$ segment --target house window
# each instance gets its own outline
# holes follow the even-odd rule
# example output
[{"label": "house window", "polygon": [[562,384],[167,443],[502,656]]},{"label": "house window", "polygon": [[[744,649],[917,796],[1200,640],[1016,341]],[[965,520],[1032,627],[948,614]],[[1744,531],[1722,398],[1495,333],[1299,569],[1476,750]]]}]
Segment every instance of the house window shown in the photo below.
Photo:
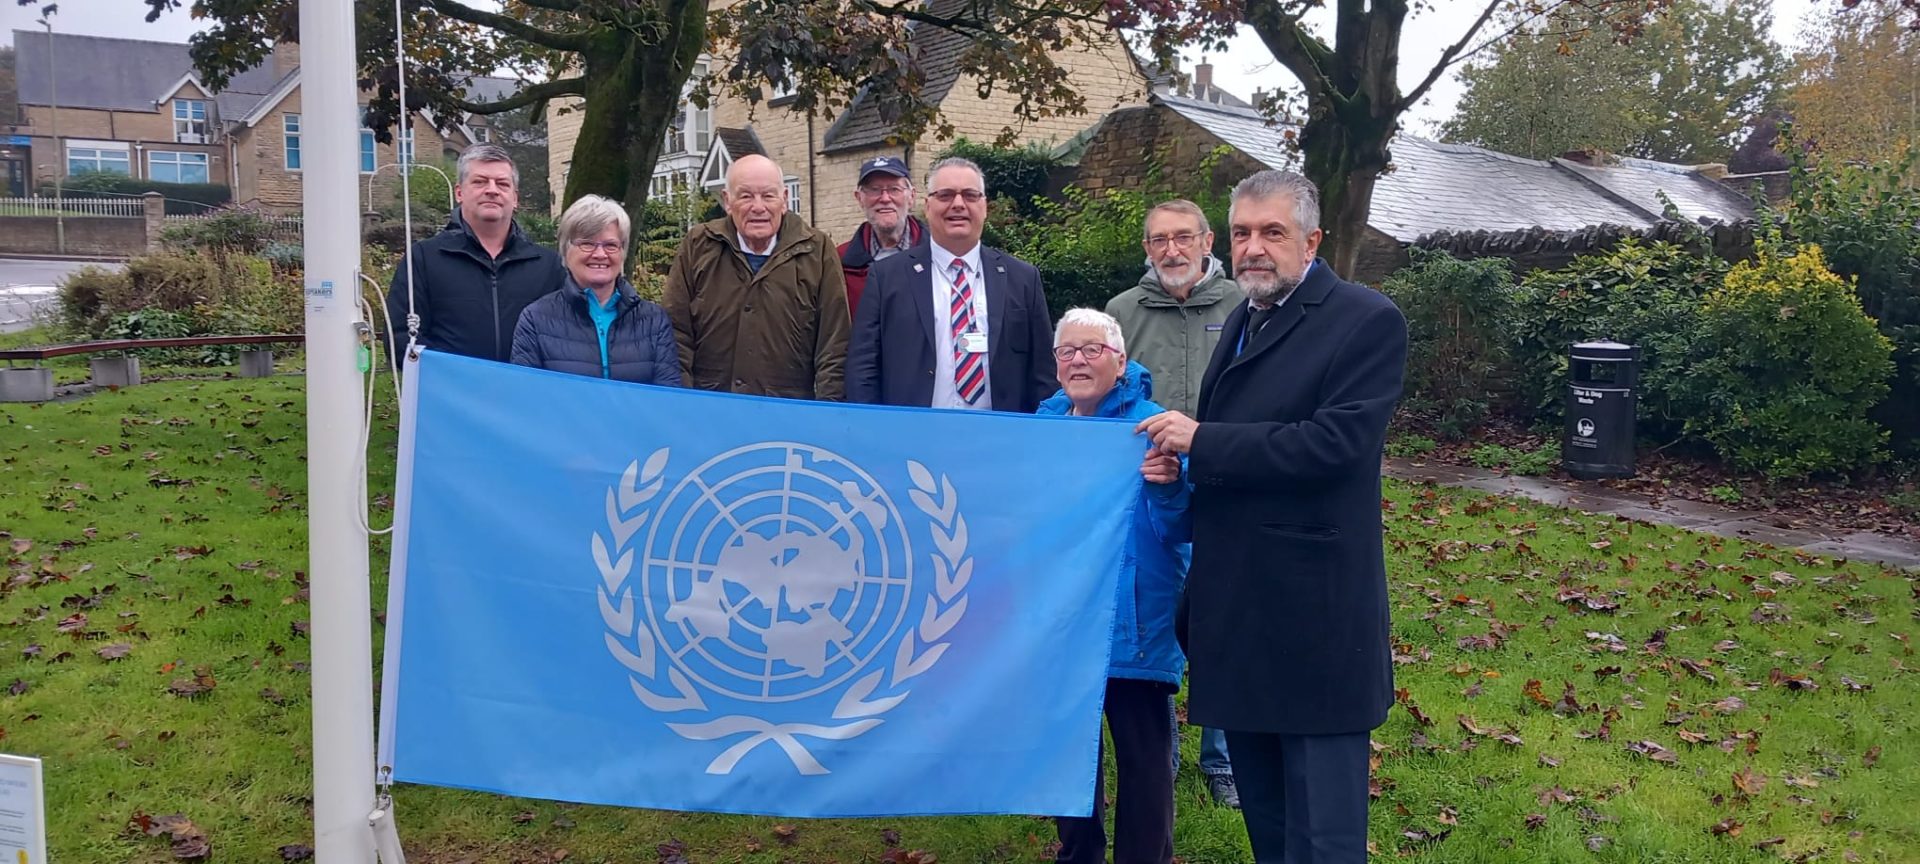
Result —
[{"label": "house window", "polygon": [[694,108],[690,107],[693,115],[692,126],[694,137],[692,148],[694,152],[704,153],[711,146],[713,134],[712,127],[712,108]]},{"label": "house window", "polygon": [[301,114],[284,114],[283,119],[283,128],[285,167],[290,170],[301,170]]},{"label": "house window", "polygon": [[172,102],[176,143],[206,143],[208,139],[208,103],[203,100],[177,99]]},{"label": "house window", "polygon": [[205,184],[210,182],[209,155],[204,153],[151,151],[149,155],[148,178],[155,181],[174,183]]},{"label": "house window", "polygon": [[684,110],[681,115],[674,117],[670,122],[663,141],[662,156],[677,155],[686,152],[683,120],[684,122]]},{"label": "house window", "polygon": [[399,163],[403,166],[409,166],[413,163],[415,155],[415,147],[414,130],[409,122],[402,125],[396,140]]},{"label": "house window", "polygon": [[67,151],[67,174],[72,175],[87,173],[110,173],[128,176],[132,175],[129,151],[126,145],[110,146],[76,146],[69,144]]},{"label": "house window", "polygon": [[473,136],[474,143],[478,144],[489,143],[491,140],[491,131],[489,127],[483,126],[470,126]]},{"label": "house window", "polygon": [[802,209],[802,196],[800,183],[797,177],[787,177],[785,183],[788,195],[788,212],[800,213]]}]

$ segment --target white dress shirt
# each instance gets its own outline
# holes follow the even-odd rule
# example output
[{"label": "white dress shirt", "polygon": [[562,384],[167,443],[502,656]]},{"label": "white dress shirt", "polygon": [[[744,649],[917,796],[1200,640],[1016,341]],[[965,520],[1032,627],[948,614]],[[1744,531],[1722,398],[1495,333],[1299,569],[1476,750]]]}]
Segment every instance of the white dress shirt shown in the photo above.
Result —
[{"label": "white dress shirt", "polygon": [[934,314],[936,368],[931,407],[970,410],[992,410],[991,373],[986,354],[981,356],[985,387],[977,402],[969,404],[960,396],[955,376],[954,338],[951,332],[951,306],[954,290],[951,267],[955,260],[963,261],[967,274],[966,281],[973,299],[972,325],[984,338],[989,331],[985,283],[979,243],[963,254],[957,255],[930,241],[932,268],[931,286]]}]

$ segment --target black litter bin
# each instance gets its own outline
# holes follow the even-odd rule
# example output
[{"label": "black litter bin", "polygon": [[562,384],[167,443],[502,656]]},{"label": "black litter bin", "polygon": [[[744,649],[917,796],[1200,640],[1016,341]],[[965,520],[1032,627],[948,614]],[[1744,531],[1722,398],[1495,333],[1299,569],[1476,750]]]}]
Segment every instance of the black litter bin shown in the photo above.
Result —
[{"label": "black litter bin", "polygon": [[1566,426],[1561,463],[1568,473],[1580,479],[1622,478],[1634,475],[1636,392],[1639,354],[1636,347],[1609,341],[1575,343],[1570,350],[1570,382],[1566,405]]}]

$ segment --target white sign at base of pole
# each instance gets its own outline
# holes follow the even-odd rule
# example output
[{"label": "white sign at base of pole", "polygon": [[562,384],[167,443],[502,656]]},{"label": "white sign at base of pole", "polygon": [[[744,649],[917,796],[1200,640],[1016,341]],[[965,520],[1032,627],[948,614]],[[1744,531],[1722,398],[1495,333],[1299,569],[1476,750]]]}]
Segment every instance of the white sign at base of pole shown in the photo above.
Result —
[{"label": "white sign at base of pole", "polygon": [[45,806],[41,759],[0,753],[0,864],[46,864]]}]

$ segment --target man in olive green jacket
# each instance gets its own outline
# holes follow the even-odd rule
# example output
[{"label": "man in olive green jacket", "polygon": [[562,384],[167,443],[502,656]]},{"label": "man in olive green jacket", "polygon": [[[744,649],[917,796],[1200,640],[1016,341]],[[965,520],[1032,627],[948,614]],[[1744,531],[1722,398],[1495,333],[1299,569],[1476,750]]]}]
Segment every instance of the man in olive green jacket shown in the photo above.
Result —
[{"label": "man in olive green jacket", "polygon": [[1148,213],[1143,241],[1150,266],[1137,285],[1109,300],[1105,311],[1120,322],[1130,357],[1148,368],[1155,382],[1153,400],[1170,410],[1186,413],[1196,409],[1201,382],[1228,315],[1247,298],[1223,266],[1209,254],[1213,238],[1203,211],[1191,201],[1176,199],[1159,204]]},{"label": "man in olive green jacket", "polygon": [[[1210,251],[1214,239],[1203,211],[1191,201],[1177,198],[1158,205],[1148,212],[1142,241],[1150,266],[1137,285],[1110,300],[1105,311],[1119,321],[1130,358],[1147,367],[1154,381],[1153,400],[1169,410],[1195,416],[1202,380],[1229,315],[1248,298]],[[1239,801],[1223,730],[1202,728],[1198,763],[1216,806],[1239,808]]]},{"label": "man in olive green jacket", "polygon": [[749,155],[732,163],[721,202],[728,216],[696,226],[681,243],[664,290],[663,304],[673,323],[684,379],[689,387],[733,393],[837,401],[844,399],[844,371],[850,328],[850,315],[841,265],[832,239],[787,211],[787,190],[780,167],[764,156]]}]

